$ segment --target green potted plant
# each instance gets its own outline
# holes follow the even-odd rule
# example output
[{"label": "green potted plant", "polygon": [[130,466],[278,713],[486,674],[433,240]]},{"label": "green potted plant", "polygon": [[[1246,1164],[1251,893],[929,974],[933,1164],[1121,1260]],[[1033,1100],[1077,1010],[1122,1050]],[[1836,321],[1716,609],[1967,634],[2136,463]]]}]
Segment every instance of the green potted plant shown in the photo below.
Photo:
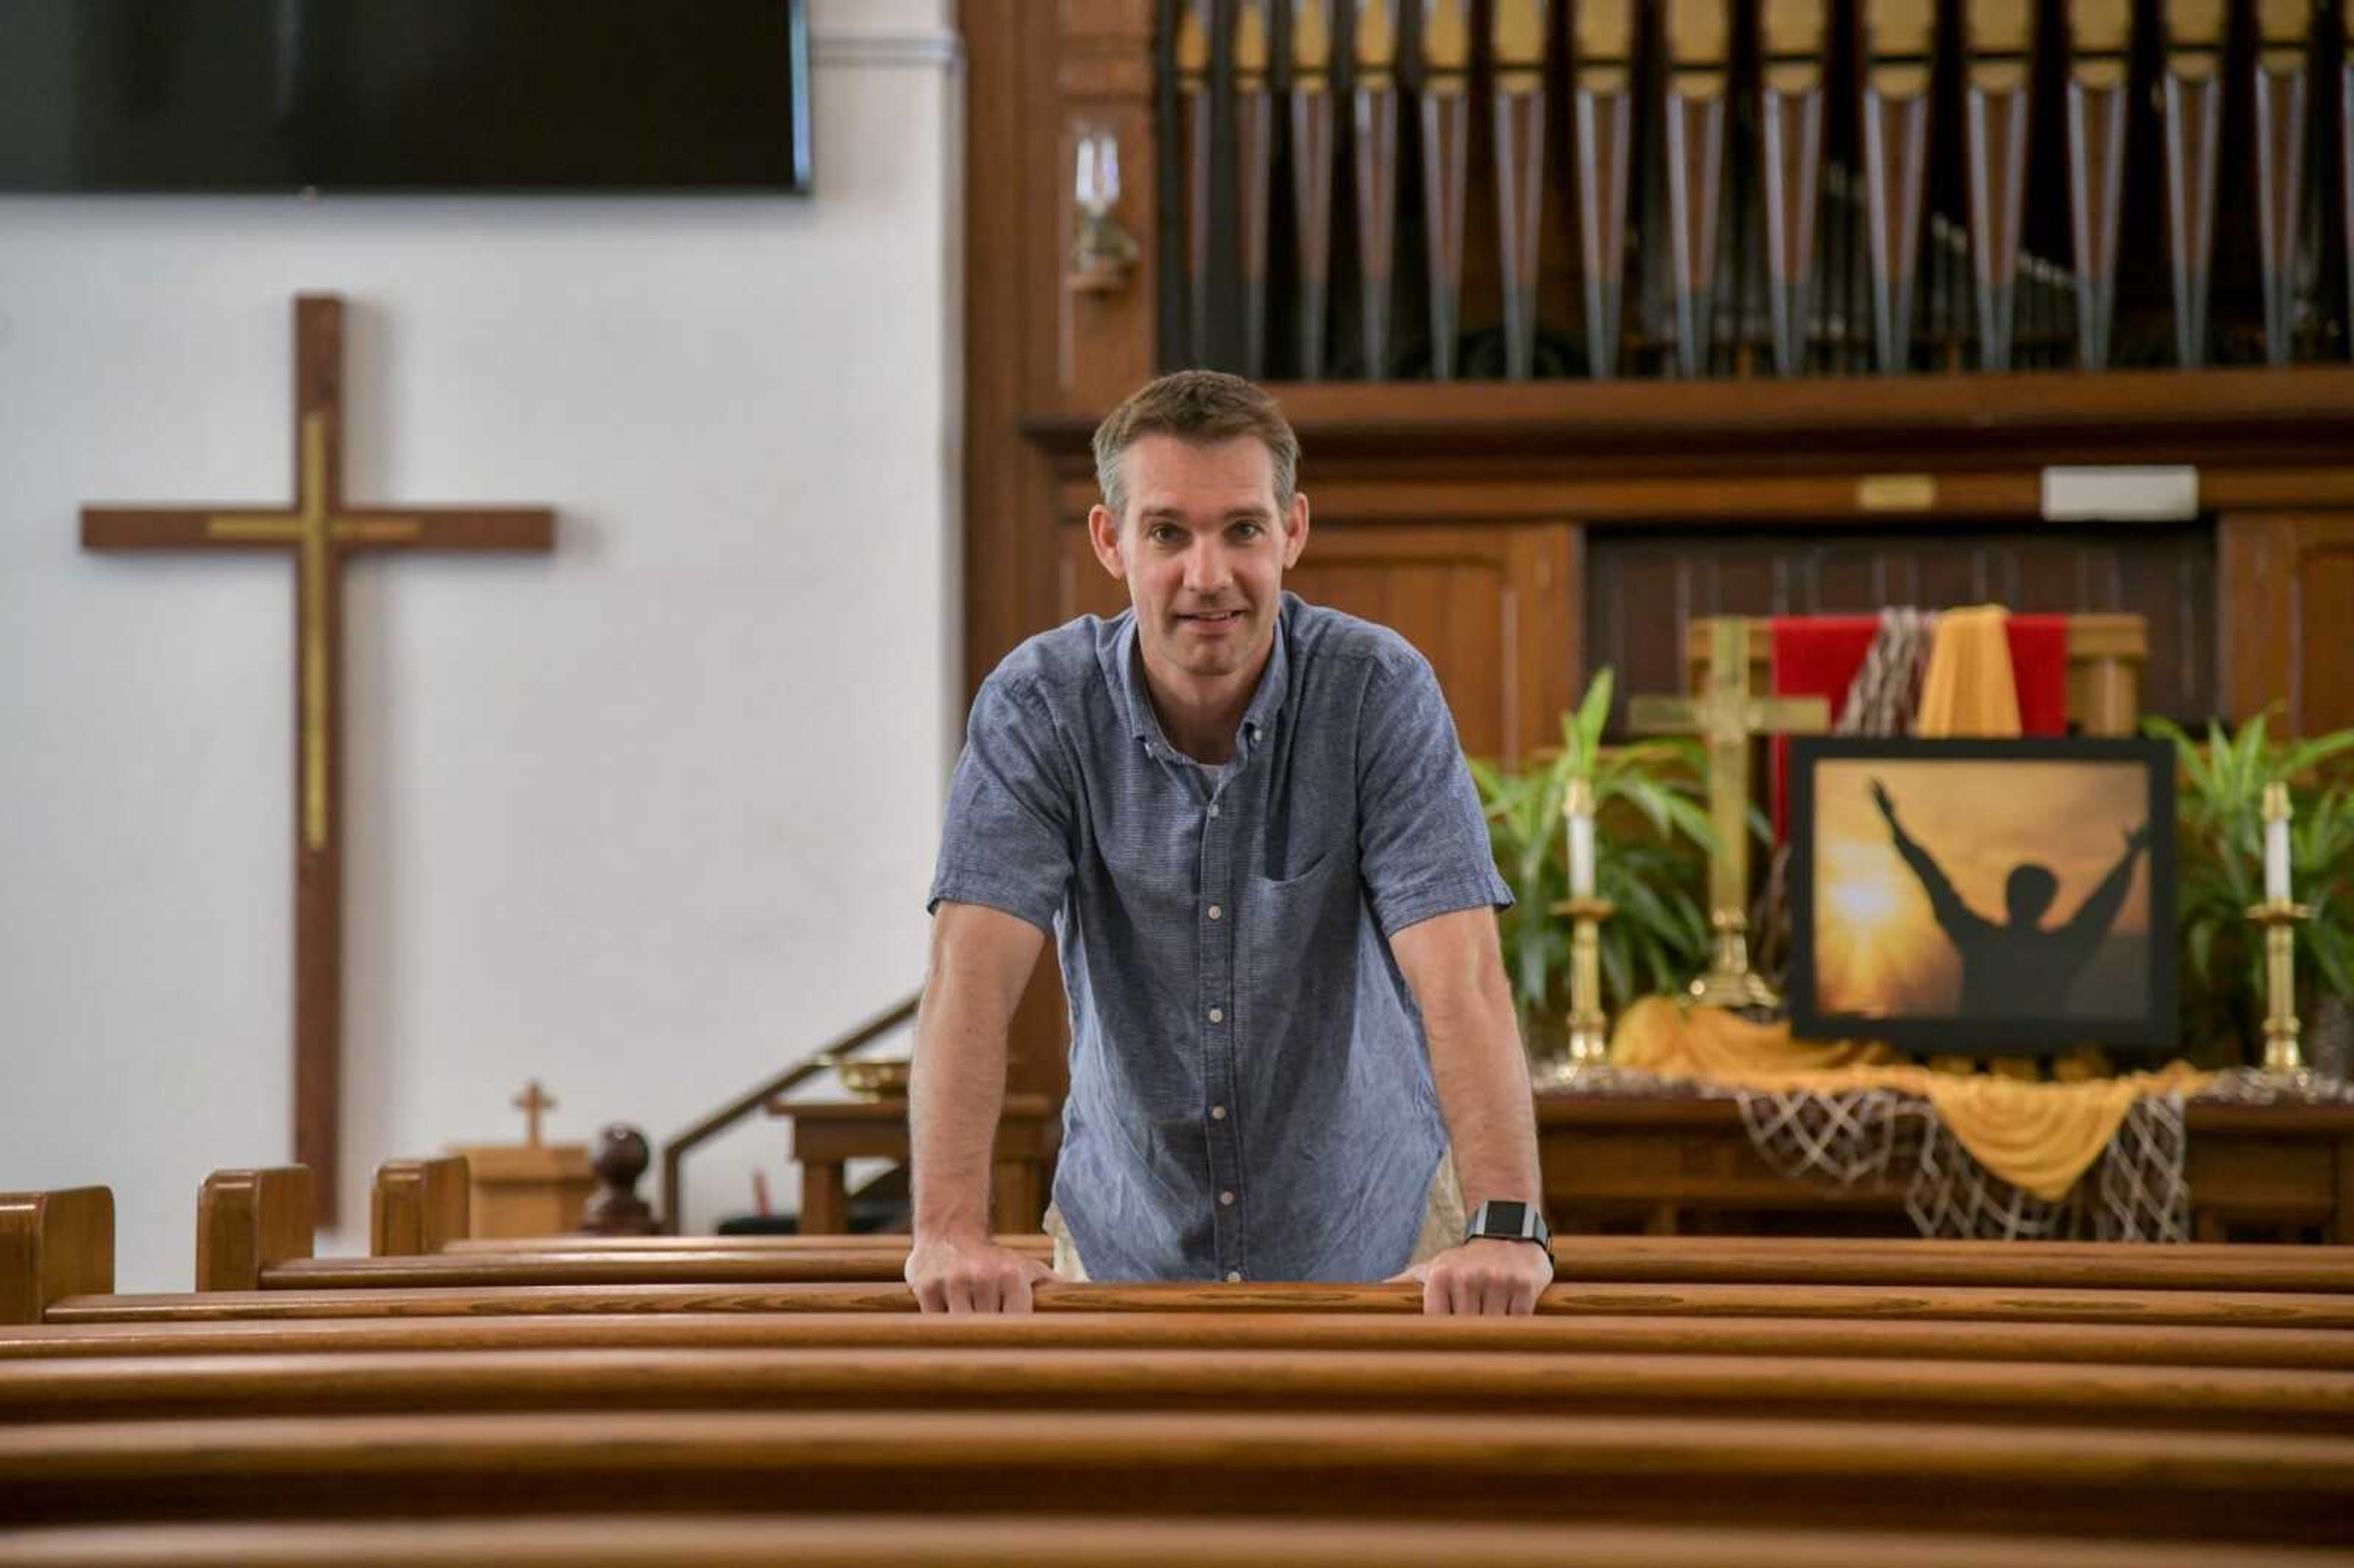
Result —
[{"label": "green potted plant", "polygon": [[2339,1049],[2330,1032],[2345,1032],[2354,1001],[2354,729],[2303,740],[2273,740],[2266,734],[2270,710],[2250,718],[2234,735],[2211,722],[2203,744],[2169,720],[2148,718],[2146,732],[2174,743],[2179,761],[2178,909],[2186,1055],[2203,1065],[2228,1066],[2262,1059],[2261,1025],[2264,1006],[2263,939],[2245,916],[2264,892],[2262,798],[2269,783],[2286,783],[2292,802],[2291,870],[2294,895],[2314,914],[2294,928],[2308,1061]]},{"label": "green potted plant", "polygon": [[1564,797],[1570,779],[1583,771],[1592,780],[1601,847],[1596,858],[1596,893],[1617,906],[1599,932],[1604,1009],[1613,1016],[1644,993],[1677,991],[1706,963],[1713,940],[1704,905],[1708,858],[1715,842],[1705,800],[1706,761],[1698,742],[1681,737],[1653,738],[1606,749],[1600,739],[1612,704],[1613,674],[1606,667],[1594,677],[1578,708],[1563,715],[1561,748],[1538,754],[1523,771],[1511,772],[1475,758],[1469,763],[1488,819],[1496,860],[1517,901],[1500,918],[1502,943],[1524,1033],[1533,1054],[1542,1057],[1559,1045],[1568,1002],[1569,922],[1554,907],[1568,896]]}]

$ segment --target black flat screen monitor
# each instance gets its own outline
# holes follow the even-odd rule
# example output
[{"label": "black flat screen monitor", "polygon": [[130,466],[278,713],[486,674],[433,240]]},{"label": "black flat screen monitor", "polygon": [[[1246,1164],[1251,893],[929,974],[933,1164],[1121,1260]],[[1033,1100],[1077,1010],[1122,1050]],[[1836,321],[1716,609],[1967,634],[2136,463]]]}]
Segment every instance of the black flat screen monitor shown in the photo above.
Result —
[{"label": "black flat screen monitor", "polygon": [[0,191],[58,193],[479,192],[801,193],[811,180],[805,0],[0,0]]},{"label": "black flat screen monitor", "polygon": [[2084,1044],[2157,1053],[2175,1046],[2179,1033],[2175,935],[2175,755],[2163,741],[2130,739],[1942,740],[1816,737],[1792,741],[1790,1019],[1794,1034],[1806,1039],[1878,1039],[1910,1051],[1988,1056],[2049,1054]]}]

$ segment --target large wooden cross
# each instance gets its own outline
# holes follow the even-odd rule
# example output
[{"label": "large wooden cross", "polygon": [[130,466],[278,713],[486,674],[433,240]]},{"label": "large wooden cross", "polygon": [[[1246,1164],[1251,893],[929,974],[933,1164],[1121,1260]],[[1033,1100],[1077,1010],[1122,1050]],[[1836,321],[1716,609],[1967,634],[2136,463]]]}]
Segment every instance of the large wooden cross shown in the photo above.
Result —
[{"label": "large wooden cross", "polygon": [[1639,695],[1630,703],[1630,724],[1638,732],[1699,734],[1709,754],[1709,794],[1716,844],[1711,862],[1712,923],[1718,936],[1712,966],[1689,987],[1693,1001],[1729,1008],[1776,1007],[1779,1001],[1770,987],[1750,969],[1746,948],[1750,741],[1759,734],[1820,733],[1830,725],[1829,704],[1822,697],[1757,697],[1749,693],[1749,620],[1720,616],[1711,623],[1710,664],[1703,694],[1698,700]]},{"label": "large wooden cross", "polygon": [[155,509],[86,506],[81,513],[82,546],[92,550],[274,550],[291,555],[296,581],[295,671],[293,1138],[295,1160],[313,1171],[320,1224],[333,1224],[336,1213],[341,1003],[342,566],[348,555],[369,550],[548,551],[553,542],[553,513],[546,508],[350,508],[344,502],[342,481],[343,309],[335,296],[304,295],[294,300],[295,501],[291,509],[226,506]]}]

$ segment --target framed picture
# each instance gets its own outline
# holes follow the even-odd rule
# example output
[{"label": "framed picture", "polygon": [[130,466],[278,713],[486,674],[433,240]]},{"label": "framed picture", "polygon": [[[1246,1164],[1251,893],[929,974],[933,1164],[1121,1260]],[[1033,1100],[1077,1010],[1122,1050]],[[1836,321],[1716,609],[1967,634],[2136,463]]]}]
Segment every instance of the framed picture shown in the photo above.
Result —
[{"label": "framed picture", "polygon": [[1794,942],[1788,984],[1793,1034],[1805,1039],[1874,1038],[1914,1052],[1980,1055],[2042,1054],[2089,1044],[2131,1051],[2172,1049],[2179,1033],[2175,959],[2175,756],[2163,741],[2133,739],[1943,740],[1809,736],[1792,741],[1790,890]]}]

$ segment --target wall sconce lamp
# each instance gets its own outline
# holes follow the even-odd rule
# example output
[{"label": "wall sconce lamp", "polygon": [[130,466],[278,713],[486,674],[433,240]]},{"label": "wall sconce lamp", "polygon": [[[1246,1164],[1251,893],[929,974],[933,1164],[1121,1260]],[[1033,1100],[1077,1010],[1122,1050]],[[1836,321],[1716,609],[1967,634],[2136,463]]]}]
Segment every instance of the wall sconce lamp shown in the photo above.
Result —
[{"label": "wall sconce lamp", "polygon": [[1111,215],[1121,196],[1118,137],[1108,130],[1082,125],[1075,139],[1074,197],[1078,215],[1078,228],[1065,285],[1075,293],[1108,294],[1123,289],[1138,260],[1139,248],[1134,237]]}]

